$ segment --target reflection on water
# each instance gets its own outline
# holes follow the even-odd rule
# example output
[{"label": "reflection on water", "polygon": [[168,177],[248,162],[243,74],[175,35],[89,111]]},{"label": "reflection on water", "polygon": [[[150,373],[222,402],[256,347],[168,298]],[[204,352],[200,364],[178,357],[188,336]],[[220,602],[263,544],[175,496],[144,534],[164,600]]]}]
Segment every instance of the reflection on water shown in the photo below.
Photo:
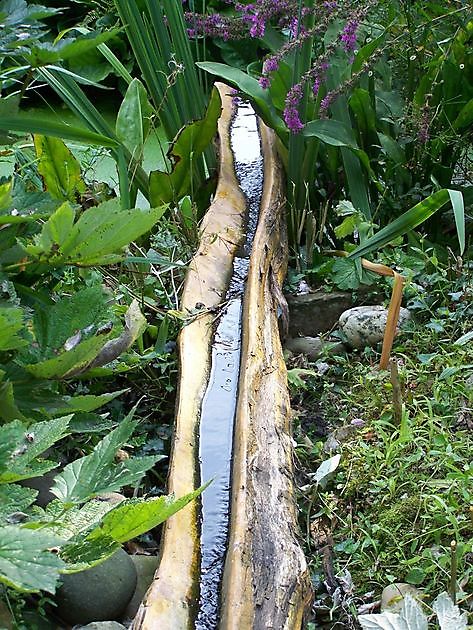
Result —
[{"label": "reflection on water", "polygon": [[226,298],[226,304],[219,318],[212,349],[212,360],[210,376],[201,411],[200,434],[200,470],[202,482],[215,479],[202,496],[201,535],[201,572],[199,609],[195,626],[196,630],[214,630],[218,627],[220,589],[227,545],[229,524],[231,473],[234,422],[236,407],[240,364],[242,301],[249,268],[249,258],[258,220],[263,184],[263,161],[256,115],[249,104],[238,101],[237,110],[232,123],[230,136],[236,175],[247,202],[247,219],[245,240],[233,263],[233,272]]}]

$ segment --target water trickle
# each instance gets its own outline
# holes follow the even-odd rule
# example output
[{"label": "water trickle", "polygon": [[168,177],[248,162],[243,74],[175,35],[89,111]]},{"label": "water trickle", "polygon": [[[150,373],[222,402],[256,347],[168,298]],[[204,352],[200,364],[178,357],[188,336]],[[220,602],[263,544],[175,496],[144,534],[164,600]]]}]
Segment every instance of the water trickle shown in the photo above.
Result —
[{"label": "water trickle", "polygon": [[231,474],[234,423],[237,401],[241,346],[241,326],[243,295],[248,274],[250,254],[258,220],[263,188],[263,157],[256,115],[251,105],[235,98],[236,110],[231,126],[230,137],[236,175],[242,191],[246,199],[247,215],[245,240],[233,262],[233,273],[225,298],[226,302],[220,314],[213,342],[210,378],[202,404],[200,427],[200,475],[203,482],[213,478],[213,482],[202,495],[201,532],[201,565],[199,606],[195,630],[214,630],[218,627],[220,591],[227,545],[229,525]]}]

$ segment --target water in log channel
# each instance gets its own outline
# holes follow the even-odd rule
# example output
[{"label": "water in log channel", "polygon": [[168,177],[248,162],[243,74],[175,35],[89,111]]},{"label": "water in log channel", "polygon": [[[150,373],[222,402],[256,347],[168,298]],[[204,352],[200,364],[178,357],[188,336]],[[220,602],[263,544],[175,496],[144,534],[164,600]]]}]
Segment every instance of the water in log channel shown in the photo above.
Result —
[{"label": "water in log channel", "polygon": [[235,110],[230,129],[230,138],[236,176],[246,201],[247,211],[245,239],[233,261],[233,272],[225,299],[226,303],[219,317],[212,346],[211,371],[201,410],[199,455],[201,482],[215,479],[202,495],[201,534],[201,564],[199,609],[195,625],[196,630],[212,630],[218,626],[220,591],[228,539],[234,423],[237,401],[241,351],[242,305],[252,246],[258,220],[263,188],[263,159],[256,115],[250,104],[235,98]]}]

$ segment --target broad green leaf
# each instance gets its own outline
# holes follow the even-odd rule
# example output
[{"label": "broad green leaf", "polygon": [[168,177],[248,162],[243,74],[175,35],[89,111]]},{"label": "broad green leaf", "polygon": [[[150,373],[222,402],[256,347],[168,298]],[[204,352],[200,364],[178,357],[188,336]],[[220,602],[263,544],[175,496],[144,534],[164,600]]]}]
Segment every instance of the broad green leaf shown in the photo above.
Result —
[{"label": "broad green leaf", "polygon": [[150,230],[159,220],[167,209],[166,205],[155,208],[121,210],[119,199],[111,199],[85,211],[73,227],[68,238],[61,246],[58,253],[58,259],[66,263],[68,262],[87,266],[106,263],[111,260],[117,261],[123,258],[121,251],[124,247]]},{"label": "broad green leaf", "polygon": [[[191,501],[201,494],[209,484],[208,483],[200,488],[178,499],[171,496],[163,496],[150,499],[131,499],[123,502],[109,510],[104,514],[99,525],[93,528],[85,536],[77,535],[61,549],[60,555],[68,564],[66,572],[73,572],[86,569],[103,561],[119,548],[121,544],[146,532],[158,525],[184,507]],[[85,505],[82,511],[91,503],[98,503],[93,501]]]},{"label": "broad green leaf", "polygon": [[43,120],[37,117],[31,118],[24,116],[17,116],[13,117],[0,117],[0,130],[37,134],[55,137],[78,142],[88,145],[88,144],[114,148],[119,145],[118,141],[102,134],[96,133],[80,127],[49,120]]},{"label": "broad green leaf", "polygon": [[349,260],[345,257],[343,258],[337,258],[334,263],[332,269],[335,285],[342,290],[351,290],[359,288],[361,278],[360,277],[359,272],[353,260]]},{"label": "broad green leaf", "polygon": [[469,127],[473,122],[473,99],[472,99],[462,108],[453,124],[453,128],[456,130],[460,130],[466,127]]},{"label": "broad green leaf", "polygon": [[86,541],[88,543],[71,541],[65,544],[60,551],[60,556],[62,560],[66,562],[66,566],[61,572],[66,574],[79,572],[86,570],[103,562],[121,548],[122,544],[108,537],[101,537],[91,541]]},{"label": "broad green leaf", "polygon": [[358,131],[361,132],[363,138],[366,142],[370,137],[376,133],[376,114],[373,108],[369,92],[361,88],[354,89],[354,91],[349,100],[349,104],[354,114]]},{"label": "broad green leaf", "polygon": [[63,379],[68,378],[88,366],[99,353],[102,348],[108,340],[108,335],[101,335],[92,337],[81,342],[70,350],[64,352],[53,358],[33,364],[25,365],[25,369],[36,378],[41,379]]},{"label": "broad green leaf", "polygon": [[256,111],[267,125],[274,129],[277,134],[283,141],[288,139],[288,131],[286,126],[282,119],[277,115],[273,107],[270,96],[269,91],[262,88],[259,84],[258,80],[252,77],[240,70],[221,63],[211,62],[200,62],[195,65],[217,77],[221,77],[231,85],[237,88],[250,99]]},{"label": "broad green leaf", "polygon": [[362,69],[363,65],[372,55],[385,40],[386,34],[384,33],[371,41],[359,49],[355,56],[352,66],[351,70],[353,75]]},{"label": "broad green leaf", "polygon": [[441,189],[417,204],[412,208],[389,224],[374,235],[353,251],[348,257],[350,259],[365,256],[369,253],[378,250],[387,244],[400,236],[404,235],[422,223],[438,210],[448,203],[449,199],[449,194],[447,189]]},{"label": "broad green leaf", "polygon": [[75,201],[78,193],[83,193],[85,190],[85,185],[81,177],[80,164],[61,139],[35,134],[34,139],[36,154],[38,158],[37,166],[38,170],[42,176],[46,189],[53,198],[63,200]]},{"label": "broad green leaf", "polygon": [[341,122],[334,120],[319,119],[309,122],[305,127],[303,131],[304,136],[315,137],[332,146],[354,148],[358,148],[357,145],[356,140],[351,129]]},{"label": "broad green leaf", "polygon": [[63,540],[70,540],[74,538],[88,533],[100,524],[101,520],[108,512],[116,507],[116,504],[106,500],[93,499],[81,506],[74,506],[69,509],[65,510],[64,505],[60,500],[55,499],[47,505],[44,516],[44,520],[48,523],[48,530],[52,532]]},{"label": "broad green leaf", "polygon": [[216,132],[218,119],[221,112],[221,99],[217,90],[213,89],[210,101],[204,118],[191,123],[183,128],[177,136],[168,153],[171,168],[170,172],[156,171],[150,172],[150,200],[152,205],[158,205],[180,199],[191,191],[192,178],[195,160],[203,153],[212,140]]},{"label": "broad green leaf", "polygon": [[31,47],[29,52],[24,56],[33,67],[54,63],[61,60],[67,60],[75,57],[79,57],[90,50],[92,50],[102,43],[108,41],[118,33],[117,29],[97,34],[89,33],[85,36],[61,40],[57,43],[42,42]]},{"label": "broad green leaf", "polygon": [[461,191],[453,190],[449,189],[448,191],[454,214],[456,227],[461,255],[462,255],[465,249],[465,216],[463,195]]},{"label": "broad green leaf", "polygon": [[[44,405],[45,410],[52,415],[64,414],[72,412],[91,412],[101,407],[129,390],[123,389],[114,392],[97,395],[86,395],[64,396]],[[71,428],[75,431],[73,419],[71,424]]]},{"label": "broad green leaf", "polygon": [[138,337],[143,333],[147,326],[147,322],[140,309],[136,298],[132,302],[125,315],[125,328],[122,334],[118,337],[107,342],[103,347],[98,355],[94,359],[90,365],[90,369],[96,368],[110,363],[116,359],[124,352],[129,349]]},{"label": "broad green leaf", "polygon": [[[40,347],[42,358],[49,358],[58,353],[73,336],[91,326],[96,329],[106,318],[110,319],[110,312],[107,303],[108,298],[102,286],[97,284],[79,290],[69,296],[63,296],[51,305],[40,305],[35,309],[34,322],[34,331],[36,339]],[[79,335],[78,342],[82,339]]]},{"label": "broad green leaf", "polygon": [[130,83],[120,107],[117,117],[116,124],[116,135],[128,149],[135,159],[140,159],[143,151],[144,143],[150,128],[150,118],[153,110],[148,100],[147,93],[141,81],[135,78]]},{"label": "broad green leaf", "polygon": [[15,484],[5,485],[0,486],[0,527],[9,524],[15,524],[15,519],[20,518],[36,499],[38,491]]},{"label": "broad green leaf", "polygon": [[340,225],[335,227],[334,231],[337,238],[342,239],[351,234],[356,230],[359,224],[360,220],[358,213],[356,213],[346,217]]},{"label": "broad green leaf", "polygon": [[139,422],[132,420],[132,414],[129,414],[120,424],[117,428],[100,441],[91,454],[76,460],[67,465],[61,473],[56,476],[52,492],[65,503],[80,503],[101,493],[120,490],[123,486],[138,482],[147,471],[158,461],[159,457],[145,457],[129,459],[119,463],[114,462],[115,453],[128,439]]},{"label": "broad green leaf", "polygon": [[20,348],[28,343],[23,339],[17,334],[23,329],[23,320],[24,314],[22,308],[8,307],[0,308],[0,352]]},{"label": "broad green leaf", "polygon": [[[7,461],[0,461],[0,484],[5,484],[42,475],[58,466],[56,462],[45,460],[34,461],[51,446],[65,436],[69,434],[68,425],[71,416],[34,424],[27,428],[17,420],[0,428],[0,437],[8,446],[10,453]],[[9,432],[15,432],[17,436],[16,444],[12,446],[8,441]]]},{"label": "broad green leaf", "polygon": [[10,459],[12,454],[24,438],[24,428],[21,422],[17,420],[6,425],[0,426],[0,471],[7,471],[10,464]]},{"label": "broad green leaf", "polygon": [[25,419],[23,414],[18,408],[15,401],[13,385],[10,381],[0,382],[0,418],[5,421],[11,421],[17,419]]},{"label": "broad green leaf", "polygon": [[119,542],[124,543],[152,529],[184,507],[203,492],[210,482],[192,492],[178,499],[171,495],[158,497],[150,499],[131,499],[123,502],[105,515],[99,526],[88,534],[87,540],[92,540],[97,537],[106,536]]},{"label": "broad green leaf", "polygon": [[442,592],[433,602],[432,607],[437,616],[440,627],[441,630],[466,630],[468,626],[467,612],[461,613],[459,607],[455,605],[449,596],[446,592]]},{"label": "broad green leaf", "polygon": [[66,565],[60,558],[48,550],[58,544],[58,538],[50,533],[43,530],[32,530],[11,525],[0,528],[0,582],[24,592],[34,592],[45,591],[54,594],[59,578],[59,572]]}]

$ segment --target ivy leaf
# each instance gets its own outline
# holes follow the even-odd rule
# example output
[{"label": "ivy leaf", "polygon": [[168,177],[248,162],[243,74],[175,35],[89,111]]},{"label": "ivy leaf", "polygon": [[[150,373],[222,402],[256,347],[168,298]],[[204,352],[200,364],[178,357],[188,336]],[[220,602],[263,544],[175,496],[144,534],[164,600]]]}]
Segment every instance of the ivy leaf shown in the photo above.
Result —
[{"label": "ivy leaf", "polygon": [[60,542],[57,537],[43,530],[32,530],[11,525],[7,525],[0,529],[0,582],[24,592],[38,592],[42,590],[54,594],[59,578],[59,572],[65,565],[63,560],[48,550]]},{"label": "ivy leaf", "polygon": [[133,410],[120,424],[116,429],[99,442],[92,453],[68,464],[56,478],[51,492],[66,504],[83,502],[102,493],[120,490],[123,486],[135,483],[141,479],[145,472],[151,468],[162,457],[158,456],[150,456],[130,459],[119,463],[114,463],[114,458],[117,451],[128,439],[139,422],[132,420]]}]

